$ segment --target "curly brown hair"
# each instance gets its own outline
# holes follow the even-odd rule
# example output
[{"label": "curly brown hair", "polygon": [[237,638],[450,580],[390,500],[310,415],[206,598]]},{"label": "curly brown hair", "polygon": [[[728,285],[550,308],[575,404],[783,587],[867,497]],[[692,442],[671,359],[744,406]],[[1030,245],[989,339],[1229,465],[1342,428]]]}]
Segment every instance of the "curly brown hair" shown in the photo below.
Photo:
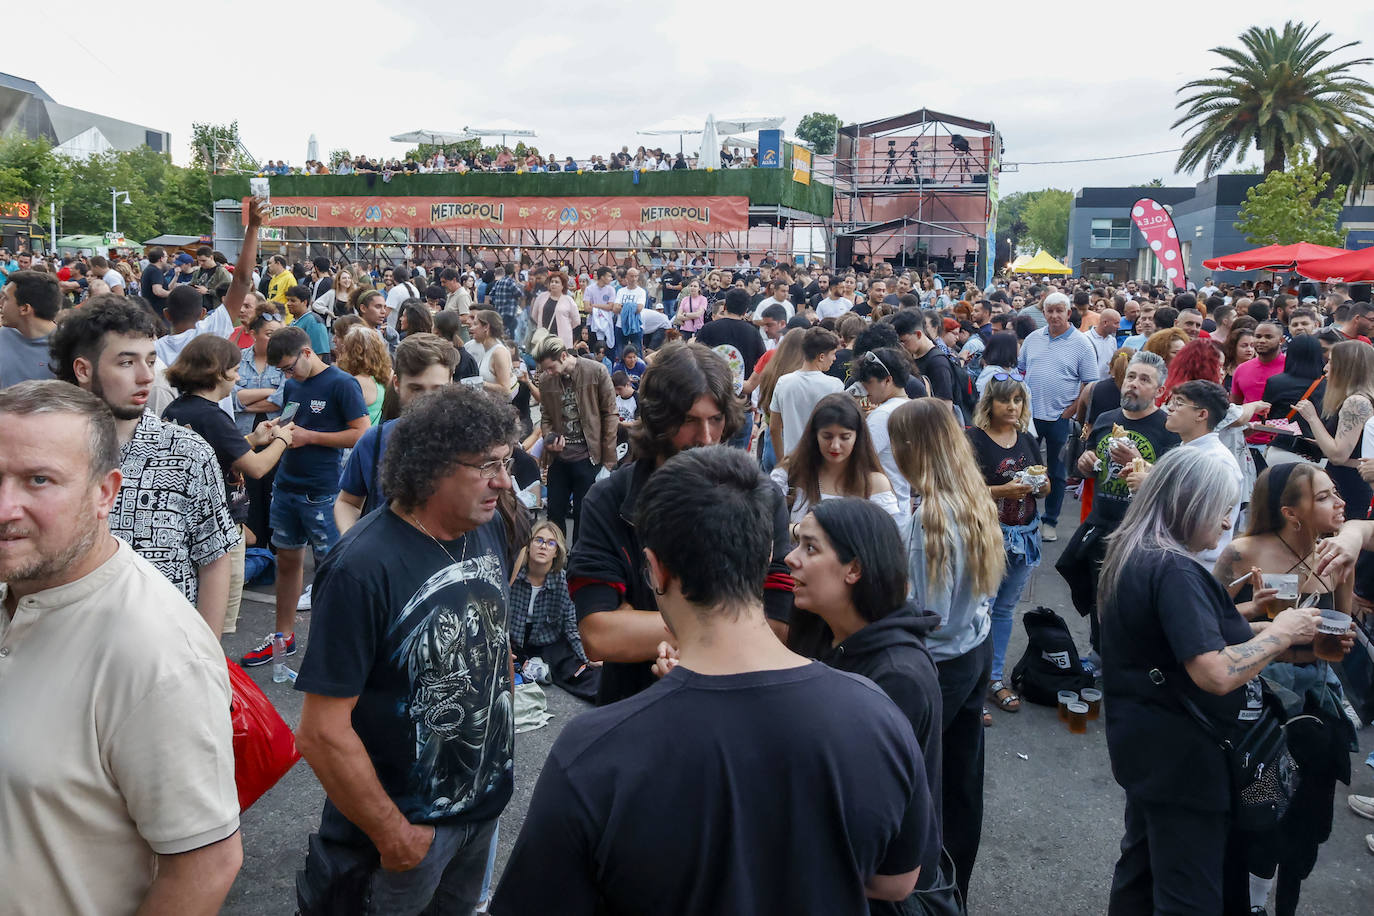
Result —
[{"label": "curly brown hair", "polygon": [[381,335],[369,328],[358,326],[349,329],[339,341],[339,351],[336,355],[336,365],[348,374],[356,376],[369,376],[383,386],[391,380],[392,364],[385,342]]}]

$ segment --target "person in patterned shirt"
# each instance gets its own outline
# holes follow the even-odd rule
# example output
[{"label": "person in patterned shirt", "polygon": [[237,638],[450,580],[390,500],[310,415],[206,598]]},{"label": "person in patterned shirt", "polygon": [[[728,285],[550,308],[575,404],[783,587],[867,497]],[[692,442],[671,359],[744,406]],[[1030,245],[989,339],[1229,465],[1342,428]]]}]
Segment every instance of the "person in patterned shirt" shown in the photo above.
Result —
[{"label": "person in patterned shirt", "polygon": [[240,537],[227,509],[224,487],[213,449],[194,432],[172,423],[165,423],[146,409],[154,378],[156,329],[152,312],[118,295],[99,295],[59,325],[50,342],[56,376],[102,398],[116,417],[123,481],[109,517],[109,529],[153,565],[194,604],[217,638],[221,635],[226,610],[230,575],[229,553]]}]

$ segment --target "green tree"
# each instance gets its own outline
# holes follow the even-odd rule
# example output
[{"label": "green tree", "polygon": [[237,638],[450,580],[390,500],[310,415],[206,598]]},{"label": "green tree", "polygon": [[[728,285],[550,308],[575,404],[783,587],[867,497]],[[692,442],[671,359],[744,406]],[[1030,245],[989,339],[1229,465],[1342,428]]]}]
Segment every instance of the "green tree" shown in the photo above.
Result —
[{"label": "green tree", "polygon": [[1318,149],[1315,161],[1317,169],[1331,174],[1331,186],[1344,185],[1352,189],[1362,189],[1374,180],[1374,131],[1354,131],[1337,142],[1325,145]]},{"label": "green tree", "polygon": [[258,165],[241,145],[237,119],[226,125],[220,125],[203,122],[193,122],[191,144],[192,162],[208,172],[229,171],[257,172]]},{"label": "green tree", "polygon": [[1324,195],[1330,177],[1304,156],[1289,170],[1269,173],[1262,182],[1249,190],[1235,226],[1255,246],[1304,242],[1335,247],[1343,246],[1345,232],[1338,227],[1346,188],[1340,185]]},{"label": "green tree", "polygon": [[348,149],[344,148],[331,150],[328,155],[327,164],[331,170],[337,170],[340,164],[346,160],[351,160],[354,158]]},{"label": "green tree", "polygon": [[1061,258],[1066,256],[1069,224],[1069,214],[1073,196],[1072,192],[1058,189],[1046,189],[1035,193],[1034,198],[1026,204],[1021,217],[1026,227],[1026,237],[1034,245],[1044,249],[1054,256]]},{"label": "green tree", "polygon": [[1358,58],[1337,63],[1330,60],[1332,55],[1358,44],[1355,40],[1335,47],[1326,47],[1330,33],[1314,34],[1317,27],[1289,21],[1280,32],[1272,27],[1252,27],[1240,35],[1241,48],[1218,47],[1211,50],[1229,62],[1215,69],[1212,76],[1187,83],[1179,91],[1193,93],[1175,106],[1184,112],[1172,127],[1186,126],[1187,136],[1175,169],[1190,172],[1200,166],[1209,177],[1234,156],[1238,162],[1252,146],[1263,153],[1265,175],[1281,170],[1299,150],[1340,141],[1343,131],[1359,131],[1371,126],[1370,100],[1374,87],[1349,73],[1355,67],[1374,62],[1374,58]]},{"label": "green tree", "polygon": [[796,137],[810,144],[818,155],[827,155],[835,151],[836,137],[841,121],[834,113],[813,112],[806,115],[799,121],[795,130]]},{"label": "green tree", "polygon": [[65,183],[65,175],[58,157],[46,140],[32,140],[20,134],[10,134],[0,138],[0,203],[29,203],[36,220],[43,222],[47,217],[39,217],[39,211],[46,208],[48,202],[61,194]]}]

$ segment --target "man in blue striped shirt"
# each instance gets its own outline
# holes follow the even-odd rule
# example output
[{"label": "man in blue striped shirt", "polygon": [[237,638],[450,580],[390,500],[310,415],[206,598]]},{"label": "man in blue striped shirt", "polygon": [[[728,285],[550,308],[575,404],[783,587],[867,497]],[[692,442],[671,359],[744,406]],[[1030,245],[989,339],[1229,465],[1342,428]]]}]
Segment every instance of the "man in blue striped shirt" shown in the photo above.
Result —
[{"label": "man in blue striped shirt", "polygon": [[1047,323],[1026,337],[1019,355],[1018,367],[1025,375],[1031,394],[1031,405],[1038,441],[1045,445],[1052,488],[1042,518],[1042,540],[1057,541],[1056,527],[1064,498],[1066,471],[1061,455],[1069,430],[1071,417],[1083,388],[1098,377],[1095,353],[1086,337],[1069,324],[1069,298],[1062,293],[1053,293],[1045,298],[1042,307]]}]

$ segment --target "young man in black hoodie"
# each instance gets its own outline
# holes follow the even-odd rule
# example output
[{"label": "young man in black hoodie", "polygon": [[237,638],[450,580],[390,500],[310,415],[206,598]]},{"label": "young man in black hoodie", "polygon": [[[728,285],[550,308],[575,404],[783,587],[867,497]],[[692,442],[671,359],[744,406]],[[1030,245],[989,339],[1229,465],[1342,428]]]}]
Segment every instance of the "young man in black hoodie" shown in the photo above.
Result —
[{"label": "young man in black hoodie", "polygon": [[[589,658],[604,662],[598,706],[634,695],[655,682],[651,667],[658,655],[659,642],[670,640],[653,591],[646,585],[641,539],[636,527],[634,509],[644,483],[667,460],[682,450],[726,442],[742,424],[742,403],[735,395],[731,369],[722,356],[696,342],[664,346],[642,378],[639,389],[640,422],[631,436],[634,459],[591,487],[585,496],[568,568],[569,587],[576,607],[581,638]],[[774,507],[774,549],[765,584],[763,608],[770,626],[784,642],[792,603],[792,580],[783,559],[790,547],[787,508],[779,491]],[[716,537],[715,531],[682,532],[683,536]]]}]

